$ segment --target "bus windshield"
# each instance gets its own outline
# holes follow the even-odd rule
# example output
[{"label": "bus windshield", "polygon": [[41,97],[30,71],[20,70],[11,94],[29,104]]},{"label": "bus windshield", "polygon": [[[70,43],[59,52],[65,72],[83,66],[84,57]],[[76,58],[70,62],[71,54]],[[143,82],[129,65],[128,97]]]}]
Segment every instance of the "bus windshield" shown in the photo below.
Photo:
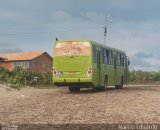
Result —
[{"label": "bus windshield", "polygon": [[55,56],[90,56],[91,54],[91,48],[89,42],[60,42],[56,44],[55,49]]}]

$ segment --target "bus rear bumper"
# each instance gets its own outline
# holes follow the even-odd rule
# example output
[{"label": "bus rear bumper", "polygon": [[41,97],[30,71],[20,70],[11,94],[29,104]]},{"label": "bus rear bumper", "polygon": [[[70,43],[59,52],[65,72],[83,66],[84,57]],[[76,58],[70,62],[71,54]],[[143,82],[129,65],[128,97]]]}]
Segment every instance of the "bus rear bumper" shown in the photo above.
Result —
[{"label": "bus rear bumper", "polygon": [[84,85],[82,86],[87,85],[92,85],[92,78],[53,78],[53,81],[56,86],[63,86],[78,85]]}]

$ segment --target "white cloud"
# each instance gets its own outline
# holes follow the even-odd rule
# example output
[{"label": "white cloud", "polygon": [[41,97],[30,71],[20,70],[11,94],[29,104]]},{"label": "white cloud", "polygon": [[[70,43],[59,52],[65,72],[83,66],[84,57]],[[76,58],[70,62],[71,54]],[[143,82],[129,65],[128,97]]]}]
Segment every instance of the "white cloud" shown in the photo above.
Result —
[{"label": "white cloud", "polygon": [[0,49],[0,53],[9,53],[22,52],[23,50],[14,44],[6,43],[0,43],[0,47],[1,45]]},{"label": "white cloud", "polygon": [[[159,50],[160,46],[159,41],[160,43],[160,21],[137,22],[127,22],[125,21],[114,23],[114,20],[113,23],[110,24],[108,28],[108,37],[107,42],[108,40],[108,45],[126,51],[127,55],[129,55],[129,56],[131,60],[131,69],[140,69],[148,71],[156,70],[160,70],[160,61],[159,56],[160,58],[160,52]],[[142,54],[143,52],[143,56]]]},{"label": "white cloud", "polygon": [[63,22],[68,21],[72,19],[72,16],[71,15],[64,11],[56,11],[51,14],[51,18],[52,18],[54,22]]},{"label": "white cloud", "polygon": [[119,23],[115,23],[113,22],[110,26],[108,30],[108,35],[109,39],[108,40],[109,44],[124,50],[128,52],[129,55],[133,55],[139,52],[146,52],[150,53],[154,52],[154,53],[158,52],[158,48],[156,47],[160,47],[160,44],[158,43],[160,40],[160,36],[159,38],[160,32],[160,30],[155,31],[157,29],[155,25],[157,22],[158,21],[153,22],[152,20],[151,22],[143,23],[131,23],[127,22]]},{"label": "white cloud", "polygon": [[[79,1],[71,0],[53,0],[55,1],[47,0],[7,0],[2,0],[0,6],[0,34],[9,34],[13,33],[18,34],[16,35],[0,35],[0,42],[10,43],[7,48],[13,48],[9,45],[13,45],[17,44],[17,47],[24,48],[25,51],[30,50],[43,50],[49,51],[52,55],[52,44],[57,36],[60,40],[79,39],[83,39],[94,40],[103,43],[104,36],[103,31],[104,33],[103,25],[104,27],[104,15],[109,14],[113,23],[109,24],[108,23],[107,45],[126,51],[131,58],[131,65],[135,68],[139,68],[149,70],[159,69],[159,65],[160,51],[159,52],[160,44],[160,14],[159,16],[160,7],[159,9],[160,1],[158,0],[150,1],[152,0],[143,0],[139,1],[131,0],[86,0]],[[148,54],[153,54],[153,57],[147,58],[135,56],[137,54],[141,52]],[[45,33],[34,35],[33,32],[54,32],[50,34]],[[32,33],[27,35],[17,35],[22,33]]]},{"label": "white cloud", "polygon": [[81,16],[91,21],[92,22],[100,22],[102,25],[102,20],[104,23],[105,14],[101,13],[93,12],[84,12],[86,13],[81,13]]}]

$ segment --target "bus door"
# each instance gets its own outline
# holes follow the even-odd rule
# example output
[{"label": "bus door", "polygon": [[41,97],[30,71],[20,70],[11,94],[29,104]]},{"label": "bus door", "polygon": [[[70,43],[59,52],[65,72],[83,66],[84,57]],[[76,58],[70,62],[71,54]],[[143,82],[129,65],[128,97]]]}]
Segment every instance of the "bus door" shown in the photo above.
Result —
[{"label": "bus door", "polygon": [[128,76],[129,78],[128,69],[128,68],[130,64],[129,58],[127,56],[125,59],[125,71],[126,83],[130,82],[129,81]]},{"label": "bus door", "polygon": [[118,78],[117,69],[117,58],[115,54],[114,57],[114,82],[116,85],[117,81],[117,76]]},{"label": "bus door", "polygon": [[101,65],[100,60],[100,51],[96,51],[96,55],[97,63],[97,73],[96,71],[97,75],[96,77],[97,79],[97,85],[100,86],[100,73],[101,67],[100,63]]}]

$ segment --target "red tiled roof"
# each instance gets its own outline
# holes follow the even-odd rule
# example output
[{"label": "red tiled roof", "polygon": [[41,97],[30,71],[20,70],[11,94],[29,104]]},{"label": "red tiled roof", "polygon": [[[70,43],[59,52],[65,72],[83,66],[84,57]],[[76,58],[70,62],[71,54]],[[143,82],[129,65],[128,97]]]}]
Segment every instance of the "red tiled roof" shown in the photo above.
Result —
[{"label": "red tiled roof", "polygon": [[16,53],[4,54],[0,54],[0,58],[1,57],[7,60],[8,61],[13,61],[26,60],[30,60],[34,59],[38,57],[44,53],[47,53],[45,52],[24,52],[20,53]]}]

